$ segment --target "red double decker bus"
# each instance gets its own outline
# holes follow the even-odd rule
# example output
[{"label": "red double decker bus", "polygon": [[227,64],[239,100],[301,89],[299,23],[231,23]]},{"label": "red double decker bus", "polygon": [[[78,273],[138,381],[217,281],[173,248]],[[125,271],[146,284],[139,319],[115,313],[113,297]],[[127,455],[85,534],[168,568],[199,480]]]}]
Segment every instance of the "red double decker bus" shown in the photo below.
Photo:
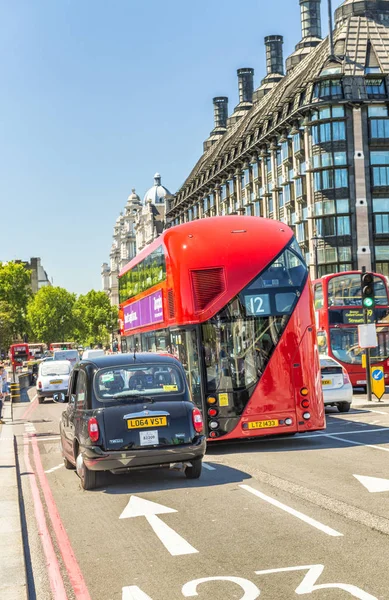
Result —
[{"label": "red double decker bus", "polygon": [[31,356],[29,349],[29,345],[23,342],[19,342],[21,343],[12,344],[9,349],[9,358],[13,368],[19,367],[23,366],[23,363],[30,360]]},{"label": "red double decker bus", "polygon": [[143,351],[168,352],[177,357],[184,366],[194,402],[202,409],[209,439],[228,439],[311,431],[324,428],[325,423],[311,286],[307,268],[291,229],[282,223],[255,217],[229,216],[192,221],[167,230],[123,269],[119,277],[120,313],[123,352]]},{"label": "red double decker bus", "polygon": [[60,350],[71,349],[75,348],[75,343],[73,342],[54,342],[50,344],[50,352],[55,352],[53,351]]},{"label": "red double decker bus", "polygon": [[[363,363],[363,351],[358,344],[358,325],[364,323],[364,316],[362,306],[361,283],[361,271],[351,271],[326,275],[313,282],[319,352],[331,356],[341,363],[347,370],[353,387],[366,387],[366,373]],[[374,278],[375,308],[374,313],[377,329],[378,346],[371,350],[371,364],[384,367],[385,382],[389,384],[389,307],[388,284],[386,277],[375,273]]]}]

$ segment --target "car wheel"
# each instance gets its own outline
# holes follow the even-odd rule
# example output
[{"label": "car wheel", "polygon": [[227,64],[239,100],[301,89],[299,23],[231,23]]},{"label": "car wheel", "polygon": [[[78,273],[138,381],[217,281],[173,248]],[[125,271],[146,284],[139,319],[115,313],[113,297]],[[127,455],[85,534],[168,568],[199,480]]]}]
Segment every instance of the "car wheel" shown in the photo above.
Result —
[{"label": "car wheel", "polygon": [[77,473],[80,478],[81,485],[84,490],[93,490],[96,486],[96,471],[91,471],[85,466],[82,455],[80,452],[77,457],[76,466]]},{"label": "car wheel", "polygon": [[348,412],[349,412],[350,408],[351,408],[351,404],[347,402],[342,402],[342,403],[337,404],[339,412],[343,413]]},{"label": "car wheel", "polygon": [[197,479],[200,477],[202,470],[202,460],[201,458],[199,459],[195,459],[191,461],[191,466],[186,467],[185,472],[186,477],[189,479]]}]

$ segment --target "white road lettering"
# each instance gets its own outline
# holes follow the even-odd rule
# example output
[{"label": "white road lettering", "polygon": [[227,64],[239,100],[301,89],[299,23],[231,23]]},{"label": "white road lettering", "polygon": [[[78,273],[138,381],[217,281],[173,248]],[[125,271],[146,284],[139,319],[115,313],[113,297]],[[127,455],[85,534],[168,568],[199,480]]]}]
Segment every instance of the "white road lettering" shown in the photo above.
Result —
[{"label": "white road lettering", "polygon": [[172,556],[176,556],[197,553],[198,551],[176,532],[162,521],[157,515],[178,512],[175,510],[154,502],[149,501],[133,495],[128,504],[120,516],[120,519],[144,516],[151,526],[162,543]]},{"label": "white road lettering", "polygon": [[316,565],[309,565],[283,568],[260,571],[256,571],[256,575],[265,575],[275,573],[287,572],[304,570],[308,570],[308,572],[299,586],[296,588],[295,593],[299,595],[311,594],[313,591],[323,589],[339,589],[347,592],[359,600],[377,600],[377,598],[355,586],[350,584],[336,583],[314,585],[321,575],[324,569],[324,565],[318,564]]},{"label": "white road lettering", "polygon": [[240,484],[239,487],[245,490],[278,508],[292,515],[324,533],[333,537],[340,537],[344,535],[339,532],[292,508],[282,503],[275,499],[270,497],[255,489],[250,486],[244,484]]},{"label": "white road lettering", "polygon": [[353,475],[369,492],[374,493],[385,492],[389,491],[389,479],[380,478],[367,476],[354,475]]},{"label": "white road lettering", "polygon": [[214,577],[207,577],[191,581],[185,584],[182,589],[182,593],[184,597],[191,597],[198,596],[197,587],[201,584],[212,581],[229,581],[240,586],[244,593],[239,600],[255,600],[260,596],[260,591],[256,585],[247,579],[237,577],[218,576]]},{"label": "white road lettering", "polygon": [[137,586],[129,586],[127,587],[123,587],[122,590],[122,600],[153,600]]},{"label": "white road lettering", "polygon": [[62,463],[52,468],[45,471],[45,473],[51,473],[60,468],[64,466],[64,464]]}]

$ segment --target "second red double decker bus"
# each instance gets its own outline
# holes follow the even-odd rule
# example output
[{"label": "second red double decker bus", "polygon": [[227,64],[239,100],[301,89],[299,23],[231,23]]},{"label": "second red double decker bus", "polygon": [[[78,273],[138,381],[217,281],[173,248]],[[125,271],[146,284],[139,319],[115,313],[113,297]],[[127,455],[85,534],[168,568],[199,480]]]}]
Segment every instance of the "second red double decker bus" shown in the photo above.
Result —
[{"label": "second red double decker bus", "polygon": [[253,217],[229,216],[197,220],[168,229],[124,268],[119,277],[120,309],[123,351],[164,351],[174,354],[184,365],[194,402],[202,409],[209,439],[248,438],[254,436],[302,432],[325,428],[325,422],[311,288],[307,268],[290,228],[280,222]]},{"label": "second red double decker bus", "polygon": [[[361,278],[361,271],[350,271],[326,275],[313,282],[319,348],[319,352],[330,356],[342,364],[348,372],[353,387],[366,387],[366,372],[363,362],[363,352],[358,343],[358,325],[365,323],[362,305]],[[374,289],[375,299],[374,318],[376,322],[378,346],[371,350],[371,365],[384,366],[385,384],[389,384],[389,303],[387,279],[382,275],[374,273]]]}]

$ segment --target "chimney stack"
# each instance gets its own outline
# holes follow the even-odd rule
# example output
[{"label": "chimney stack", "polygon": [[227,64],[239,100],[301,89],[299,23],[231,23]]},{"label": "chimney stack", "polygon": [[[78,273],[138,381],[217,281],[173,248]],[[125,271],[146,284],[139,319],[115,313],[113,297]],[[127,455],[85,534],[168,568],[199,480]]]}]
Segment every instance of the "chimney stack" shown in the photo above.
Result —
[{"label": "chimney stack", "polygon": [[204,141],[203,146],[203,152],[207,151],[227,130],[228,108],[228,97],[213,97],[214,113],[214,129],[212,130],[208,139]]},{"label": "chimney stack", "polygon": [[227,128],[228,108],[228,97],[213,97],[214,111],[214,123],[215,129],[222,128]]},{"label": "chimney stack", "polygon": [[267,75],[274,74],[284,74],[283,57],[283,52],[282,48],[283,42],[283,36],[278,35],[274,35],[265,37],[267,71]]},{"label": "chimney stack", "polygon": [[242,68],[237,70],[238,77],[239,99],[239,103],[246,102],[252,103],[252,100],[254,88],[254,68]]},{"label": "chimney stack", "polygon": [[300,0],[301,15],[302,39],[310,37],[321,38],[321,19],[320,8],[321,0]]}]

